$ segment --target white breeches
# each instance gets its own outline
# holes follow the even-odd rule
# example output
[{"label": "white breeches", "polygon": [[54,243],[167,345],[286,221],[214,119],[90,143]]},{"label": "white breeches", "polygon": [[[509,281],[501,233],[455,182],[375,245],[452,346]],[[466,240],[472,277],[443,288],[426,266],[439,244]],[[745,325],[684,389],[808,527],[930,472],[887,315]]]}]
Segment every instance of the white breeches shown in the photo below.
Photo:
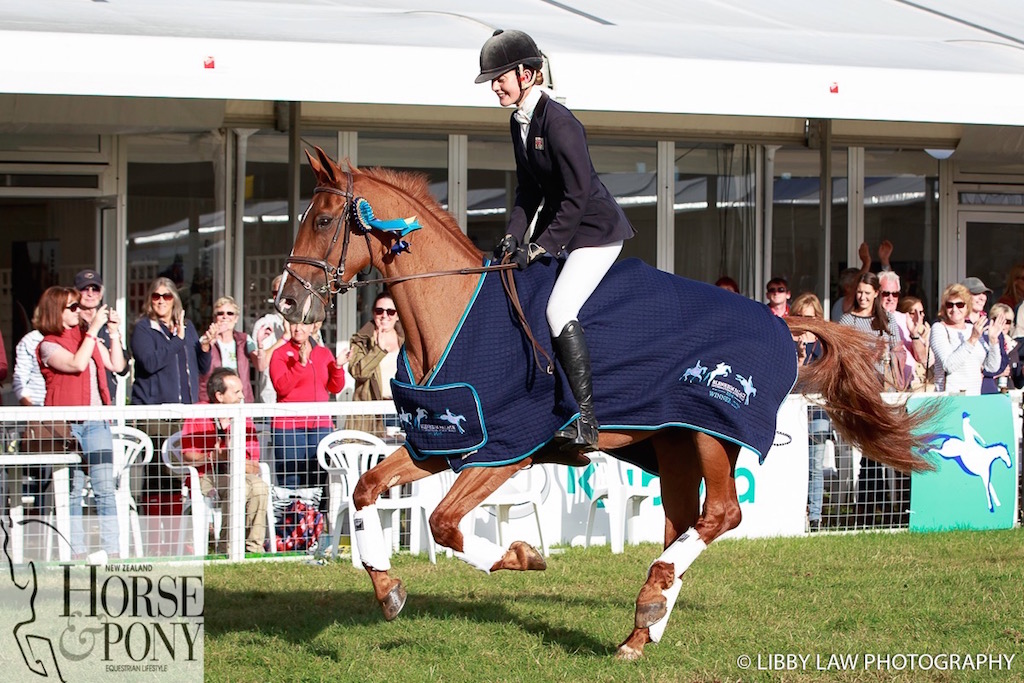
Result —
[{"label": "white breeches", "polygon": [[621,251],[623,244],[622,240],[605,245],[575,249],[569,254],[553,287],[546,310],[546,316],[552,336],[558,336],[568,322],[578,319],[579,311],[592,294],[615,261]]}]

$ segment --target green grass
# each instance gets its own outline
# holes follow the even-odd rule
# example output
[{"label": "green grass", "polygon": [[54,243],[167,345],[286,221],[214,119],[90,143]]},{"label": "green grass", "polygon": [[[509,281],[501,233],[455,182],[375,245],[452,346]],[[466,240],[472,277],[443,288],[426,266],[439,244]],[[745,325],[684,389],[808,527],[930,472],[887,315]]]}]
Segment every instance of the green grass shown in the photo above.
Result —
[{"label": "green grass", "polygon": [[[392,623],[383,622],[367,576],[345,560],[322,566],[288,563],[255,563],[207,567],[205,669],[208,681],[521,681],[531,683],[550,681],[1024,681],[1024,529],[1000,532],[866,534],[792,539],[723,541],[712,545],[688,572],[664,640],[646,647],[644,660],[631,663],[613,660],[615,649],[631,630],[634,600],[658,547],[651,545],[632,547],[617,557],[604,548],[570,549],[549,559],[547,572],[482,574],[459,561],[439,556],[436,567],[422,557],[393,557],[393,575],[403,579],[410,595],[403,613]],[[1016,654],[1011,671],[932,671],[863,668],[864,656],[901,654]],[[773,653],[811,655],[807,670],[758,670],[756,661]],[[819,671],[814,658],[856,653],[861,661],[854,671]],[[753,657],[754,665],[745,671],[736,664],[741,654]]]}]

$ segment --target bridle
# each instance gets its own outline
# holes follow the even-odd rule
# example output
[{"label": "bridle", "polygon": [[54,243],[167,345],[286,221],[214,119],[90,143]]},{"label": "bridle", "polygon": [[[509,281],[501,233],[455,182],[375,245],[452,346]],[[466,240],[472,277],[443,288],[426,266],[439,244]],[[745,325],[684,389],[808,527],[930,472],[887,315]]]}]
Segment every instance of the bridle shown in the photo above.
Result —
[{"label": "bridle", "polygon": [[[498,264],[379,278],[344,281],[345,265],[352,232],[356,230],[364,236],[370,260],[364,273],[370,273],[373,266],[372,246],[370,240],[370,233],[375,228],[367,228],[357,219],[353,177],[351,169],[346,169],[346,187],[344,191],[330,186],[317,186],[313,191],[314,195],[323,192],[343,197],[345,202],[342,212],[334,219],[335,231],[322,259],[295,255],[293,251],[285,261],[284,272],[295,279],[306,291],[320,299],[325,311],[333,308],[335,295],[346,293],[349,289],[378,284],[390,284],[417,279],[442,276],[477,274],[494,271],[502,271],[501,278],[510,300],[534,350],[534,358],[538,367],[550,374],[553,364],[550,357],[534,337],[519,303],[511,271],[517,268],[516,264],[507,261]],[[292,269],[291,264],[300,264],[313,266],[323,271],[325,278],[324,284],[315,286]],[[341,254],[337,265],[333,265],[328,259],[340,237],[342,241]],[[537,352],[548,360],[547,368],[542,367]]]},{"label": "bridle", "polygon": [[[344,191],[328,186],[318,186],[312,190],[314,194],[324,192],[343,197],[345,201],[342,211],[334,221],[335,231],[323,257],[319,259],[295,255],[293,251],[285,261],[284,270],[287,275],[296,279],[303,288],[320,299],[325,311],[333,308],[333,297],[357,285],[344,281],[345,264],[353,226],[359,225],[355,215],[355,204],[353,196],[353,177],[350,168],[346,172],[346,187]],[[294,271],[290,264],[310,265],[323,270],[325,278],[324,283],[318,287]],[[342,248],[338,264],[333,266],[328,259],[340,236],[342,240]],[[361,230],[366,240],[368,253],[372,253],[368,230]],[[370,272],[370,264],[365,272]]]}]

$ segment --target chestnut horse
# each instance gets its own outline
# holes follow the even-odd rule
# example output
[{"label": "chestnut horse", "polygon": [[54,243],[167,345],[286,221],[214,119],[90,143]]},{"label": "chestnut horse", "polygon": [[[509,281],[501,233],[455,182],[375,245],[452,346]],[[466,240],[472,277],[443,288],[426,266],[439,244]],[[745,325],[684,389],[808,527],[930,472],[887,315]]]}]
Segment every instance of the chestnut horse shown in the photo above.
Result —
[{"label": "chestnut horse", "polygon": [[[322,321],[336,294],[347,289],[359,270],[376,266],[387,283],[405,329],[405,353],[412,381],[421,382],[441,361],[479,280],[483,256],[430,194],[422,176],[384,170],[343,169],[317,147],[316,156],[306,153],[318,184],[287,262],[276,306],[289,322]],[[650,430],[601,429],[599,448],[615,457],[617,450],[640,444],[657,464],[665,516],[664,553],[652,565],[636,600],[633,630],[618,648],[618,658],[640,658],[646,643],[659,641],[680,588],[680,577],[706,546],[741,522],[734,475],[740,445],[708,433],[679,427]],[[837,430],[873,458],[904,472],[931,468],[916,452],[922,446],[914,435],[919,419],[882,400],[869,337],[820,319],[788,318],[792,335],[809,331],[818,336],[824,349],[821,360],[801,369],[797,387],[802,392],[820,394]],[[518,540],[506,548],[460,533],[459,521],[518,471],[535,463],[566,462],[567,455],[549,446],[508,465],[464,468],[429,519],[434,540],[483,571],[546,569],[545,560],[533,547]],[[401,581],[392,575],[374,502],[389,487],[416,481],[450,468],[444,457],[415,458],[402,446],[361,477],[352,497],[357,511],[353,534],[387,621],[396,618],[407,597]],[[422,229],[408,235],[361,221],[357,209],[361,199],[381,218],[416,217]],[[568,464],[583,465],[589,460],[574,453]],[[703,510],[699,501],[701,481],[707,490]]]}]

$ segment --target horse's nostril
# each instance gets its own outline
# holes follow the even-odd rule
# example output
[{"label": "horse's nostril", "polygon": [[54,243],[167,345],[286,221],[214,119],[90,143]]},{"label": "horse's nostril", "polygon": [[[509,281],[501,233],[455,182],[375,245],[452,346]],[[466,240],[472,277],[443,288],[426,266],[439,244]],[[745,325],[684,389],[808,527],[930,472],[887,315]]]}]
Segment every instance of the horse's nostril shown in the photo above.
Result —
[{"label": "horse's nostril", "polygon": [[290,298],[284,297],[278,298],[277,305],[278,310],[282,313],[286,313],[292,309],[295,305],[295,300]]}]

